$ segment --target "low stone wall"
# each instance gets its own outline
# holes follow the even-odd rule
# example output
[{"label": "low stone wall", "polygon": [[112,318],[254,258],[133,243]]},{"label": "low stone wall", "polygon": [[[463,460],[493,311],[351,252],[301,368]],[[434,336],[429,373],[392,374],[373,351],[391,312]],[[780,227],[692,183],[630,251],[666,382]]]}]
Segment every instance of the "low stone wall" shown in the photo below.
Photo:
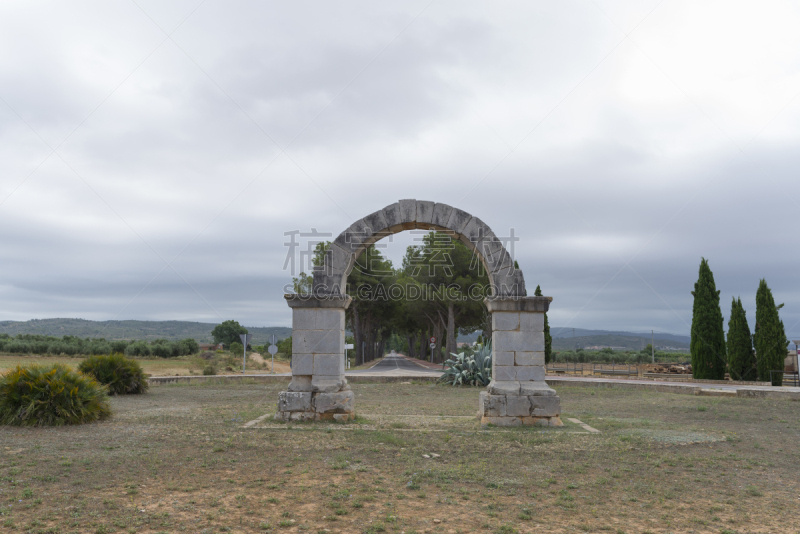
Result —
[{"label": "low stone wall", "polygon": [[[677,394],[698,395],[707,383],[662,383],[658,382],[644,383],[626,382],[628,381],[574,380],[547,377],[546,382],[551,387],[589,387],[635,389]],[[287,384],[292,377],[288,375],[215,375],[213,376],[175,376],[153,377],[148,378],[150,386],[183,384],[187,385],[240,383]],[[788,399],[800,401],[800,388],[762,386],[756,387],[752,386],[734,390],[739,398],[763,398]],[[428,377],[349,375],[347,379],[349,383],[374,383],[435,382],[437,377]],[[731,386],[738,385],[729,381],[720,381],[721,384]]]},{"label": "low stone wall", "polygon": [[348,383],[388,383],[421,382],[436,383],[438,379],[438,376],[415,376],[411,377],[407,376],[389,376],[367,375],[347,375]]},{"label": "low stone wall", "polygon": [[633,377],[630,379],[649,380],[657,381],[661,380],[678,381],[689,383],[704,384],[715,384],[733,386],[742,386],[746,385],[751,386],[771,386],[771,382],[767,381],[746,381],[724,380],[700,379],[695,379],[690,376],[692,375],[683,375],[679,374],[667,375],[655,377],[651,376],[638,377],[640,378]]},{"label": "low stone wall", "polygon": [[195,385],[210,383],[217,383],[221,384],[234,383],[288,383],[291,377],[287,375],[264,375],[247,374],[243,375],[230,375],[172,376],[148,377],[149,386],[170,385],[178,384]]},{"label": "low stone wall", "polygon": [[[287,383],[291,380],[291,376],[286,374],[278,375],[217,375],[207,376],[203,375],[193,376],[171,376],[151,377],[147,380],[151,386],[178,384],[227,383],[249,382],[254,383]],[[427,382],[434,383],[438,380],[438,376],[391,376],[369,375],[347,375],[347,383],[391,383],[414,382]]]},{"label": "low stone wall", "polygon": [[[705,383],[661,383],[657,382],[645,383],[627,382],[623,380],[615,381],[583,380],[567,380],[556,378],[546,378],[548,385],[556,387],[587,387],[633,389],[653,391],[676,394],[701,395],[701,391],[709,384]],[[800,388],[789,388],[765,386],[751,387],[736,389],[731,388],[730,391],[735,391],[738,398],[768,398],[796,400],[800,401]],[[731,385],[731,381],[720,381],[727,385]]]}]

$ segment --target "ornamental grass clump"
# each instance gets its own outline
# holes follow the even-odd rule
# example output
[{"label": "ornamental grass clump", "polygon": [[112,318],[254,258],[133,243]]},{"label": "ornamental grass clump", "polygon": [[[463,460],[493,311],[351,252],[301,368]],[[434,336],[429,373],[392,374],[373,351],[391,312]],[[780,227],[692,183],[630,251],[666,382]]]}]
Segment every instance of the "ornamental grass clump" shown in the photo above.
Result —
[{"label": "ornamental grass clump", "polygon": [[52,365],[33,365],[25,367],[19,366],[0,375],[0,424],[20,426],[57,426],[87,423],[107,418],[111,414],[108,402],[107,388],[91,377],[76,371],[62,364]]},{"label": "ornamental grass clump", "polygon": [[454,386],[458,385],[487,386],[491,380],[492,358],[491,342],[484,345],[478,345],[476,349],[472,355],[468,355],[464,352],[457,354],[450,354],[455,357],[444,362],[446,369],[439,379],[439,382],[448,383]]},{"label": "ornamental grass clump", "polygon": [[127,358],[120,353],[89,357],[81,362],[78,369],[85,374],[93,376],[99,382],[107,386],[110,394],[114,395],[125,394],[138,394],[147,392],[149,384],[146,376],[138,362]]}]

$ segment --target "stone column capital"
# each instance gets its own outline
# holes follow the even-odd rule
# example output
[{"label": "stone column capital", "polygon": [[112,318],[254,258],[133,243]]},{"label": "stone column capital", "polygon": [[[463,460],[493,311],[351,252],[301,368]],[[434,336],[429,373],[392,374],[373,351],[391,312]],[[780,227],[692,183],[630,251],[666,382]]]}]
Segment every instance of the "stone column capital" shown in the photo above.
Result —
[{"label": "stone column capital", "polygon": [[283,295],[290,308],[317,308],[340,309],[347,309],[353,299],[348,295],[333,294],[327,295],[299,294],[292,293]]},{"label": "stone column capital", "polygon": [[552,297],[540,296],[527,297],[509,296],[492,296],[484,299],[484,302],[489,312],[547,312],[549,308],[550,303],[553,299]]}]

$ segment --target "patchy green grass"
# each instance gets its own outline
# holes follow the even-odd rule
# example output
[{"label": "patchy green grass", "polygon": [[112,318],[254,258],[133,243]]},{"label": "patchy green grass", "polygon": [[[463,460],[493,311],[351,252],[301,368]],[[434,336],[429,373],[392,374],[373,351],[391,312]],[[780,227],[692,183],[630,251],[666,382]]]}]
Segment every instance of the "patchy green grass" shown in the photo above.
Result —
[{"label": "patchy green grass", "polygon": [[327,532],[532,532],[793,532],[798,486],[795,470],[800,432],[799,403],[759,399],[707,399],[699,411],[696,397],[617,389],[559,388],[565,416],[577,418],[602,432],[590,435],[571,422],[562,428],[481,428],[473,417],[479,390],[422,384],[353,384],[358,410],[365,415],[354,424],[278,424],[266,419],[260,427],[243,429],[243,423],[274,410],[280,385],[159,386],[142,396],[111,398],[114,417],[103,423],[56,429],[0,428],[0,532]]}]

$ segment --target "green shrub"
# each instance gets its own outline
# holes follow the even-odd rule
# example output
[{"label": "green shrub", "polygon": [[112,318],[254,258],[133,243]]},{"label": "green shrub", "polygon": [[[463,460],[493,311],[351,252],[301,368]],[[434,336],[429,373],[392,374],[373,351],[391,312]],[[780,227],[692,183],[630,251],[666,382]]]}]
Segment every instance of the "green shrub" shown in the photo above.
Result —
[{"label": "green shrub", "polygon": [[446,370],[439,379],[439,382],[448,383],[452,385],[467,385],[484,386],[488,385],[491,380],[492,354],[491,341],[483,346],[478,346],[473,355],[468,355],[464,352],[457,354],[451,354],[455,359],[449,359],[445,361]]},{"label": "green shrub", "polygon": [[150,346],[146,342],[142,341],[137,341],[127,346],[125,350],[125,356],[150,356],[152,352]]},{"label": "green shrub", "polygon": [[152,354],[157,357],[168,358],[172,356],[172,347],[167,344],[159,343],[157,344],[153,344],[151,347]]},{"label": "green shrub", "polygon": [[175,342],[164,339],[160,339],[152,342],[150,346],[152,355],[163,358],[168,358],[177,357],[186,354],[191,354],[187,351],[186,340]]},{"label": "green shrub", "polygon": [[6,344],[4,349],[6,352],[18,354],[25,353],[29,353],[29,348],[27,343],[16,340]]},{"label": "green shrub", "polygon": [[93,342],[86,347],[85,352],[87,352],[91,355],[99,355],[108,354],[112,352],[111,346],[108,342],[100,341],[98,342]]},{"label": "green shrub", "polygon": [[149,386],[146,376],[138,362],[125,358],[123,354],[117,353],[109,355],[93,356],[85,359],[78,367],[81,372],[92,376],[99,382],[107,386],[111,394],[134,394],[145,393]]},{"label": "green shrub", "polygon": [[237,342],[235,342],[230,344],[229,350],[231,354],[236,356],[240,356],[243,354],[244,348],[242,344]]},{"label": "green shrub", "polygon": [[203,375],[216,375],[217,373],[215,366],[212,364],[207,364],[203,369]]},{"label": "green shrub", "polygon": [[187,338],[180,341],[179,342],[182,348],[182,353],[188,355],[195,354],[199,353],[200,349],[199,345],[196,340],[191,338]]},{"label": "green shrub", "polygon": [[124,340],[118,340],[110,342],[110,346],[111,348],[110,352],[117,353],[124,353],[128,346],[128,342]]},{"label": "green shrub", "polygon": [[93,378],[73,370],[61,363],[47,366],[35,365],[25,367],[19,366],[0,375],[0,424],[23,426],[56,426],[87,423],[106,418],[111,414],[108,402],[107,389]]}]

